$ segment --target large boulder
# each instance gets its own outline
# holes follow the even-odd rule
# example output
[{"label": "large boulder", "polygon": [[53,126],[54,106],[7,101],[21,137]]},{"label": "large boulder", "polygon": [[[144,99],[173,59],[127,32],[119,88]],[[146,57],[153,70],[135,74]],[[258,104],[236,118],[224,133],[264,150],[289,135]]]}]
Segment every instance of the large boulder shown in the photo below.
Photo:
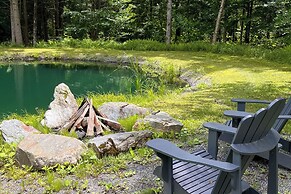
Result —
[{"label": "large boulder", "polygon": [[78,105],[74,97],[74,96],[67,85],[63,83],[62,83],[57,86],[56,87],[54,93],[54,99],[50,104],[48,109],[45,113],[44,118],[41,122],[41,124],[57,131],[66,123],[77,110],[78,109]]},{"label": "large boulder", "polygon": [[88,142],[88,146],[93,148],[97,155],[100,157],[104,155],[115,155],[121,152],[125,152],[129,150],[130,148],[134,148],[143,146],[148,139],[152,137],[152,132],[148,130],[131,132],[117,133],[98,137],[92,139]]},{"label": "large boulder", "polygon": [[138,115],[145,116],[149,111],[148,109],[124,102],[107,102],[109,103],[105,103],[98,108],[98,111],[103,115],[109,119],[113,120],[114,121],[118,121],[118,119],[122,119],[127,118],[134,115]]},{"label": "large boulder", "polygon": [[23,165],[30,166],[34,167],[36,169],[40,169],[45,166],[53,166],[57,164],[76,164],[79,159],[81,159],[81,155],[87,148],[85,144],[81,141],[77,139],[69,137],[51,134],[34,134],[28,136],[20,142],[17,148],[16,153],[16,159],[17,163],[21,166]]},{"label": "large boulder", "polygon": [[172,117],[167,113],[165,112],[160,112],[159,110],[159,112],[149,115],[142,119],[139,119],[135,124],[133,127],[135,129],[139,128],[142,125],[148,125],[157,130],[166,132],[171,131],[179,132],[183,127],[183,124]]},{"label": "large boulder", "polygon": [[0,125],[0,130],[5,141],[8,143],[16,142],[16,143],[23,139],[25,137],[32,133],[40,133],[39,131],[31,126],[29,126],[18,120],[14,119],[10,120],[4,120]]}]

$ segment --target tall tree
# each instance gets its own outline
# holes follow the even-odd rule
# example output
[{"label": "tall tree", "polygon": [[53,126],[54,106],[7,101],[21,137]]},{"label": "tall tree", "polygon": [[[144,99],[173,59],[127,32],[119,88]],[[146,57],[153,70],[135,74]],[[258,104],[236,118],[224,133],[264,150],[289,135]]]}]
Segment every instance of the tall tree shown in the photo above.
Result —
[{"label": "tall tree", "polygon": [[17,44],[23,44],[23,41],[21,27],[20,18],[19,1],[17,0],[10,0],[10,7],[11,27],[11,31],[12,43]]},{"label": "tall tree", "polygon": [[247,20],[245,32],[245,43],[250,43],[250,39],[251,29],[252,20],[253,4],[253,0],[248,0],[247,5]]},{"label": "tall tree", "polygon": [[27,0],[23,0],[23,18],[24,22],[23,29],[23,40],[25,45],[27,46],[29,42],[28,29],[28,19],[27,4]]},{"label": "tall tree", "polygon": [[166,33],[166,43],[169,44],[171,43],[171,39],[172,23],[172,0],[168,0],[167,7],[167,18]]},{"label": "tall tree", "polygon": [[55,18],[54,16],[55,26],[55,36],[58,37],[62,35],[63,29],[63,21],[62,17],[64,10],[64,0],[55,0],[55,4],[54,9],[55,13],[54,14]]},{"label": "tall tree", "polygon": [[37,4],[37,0],[34,0],[33,7],[33,45],[36,45],[37,39],[37,6],[38,8]]},{"label": "tall tree", "polygon": [[218,35],[219,30],[220,28],[220,24],[224,10],[225,4],[225,0],[221,0],[221,4],[219,10],[216,21],[215,30],[214,30],[212,42],[213,44],[216,43]]}]

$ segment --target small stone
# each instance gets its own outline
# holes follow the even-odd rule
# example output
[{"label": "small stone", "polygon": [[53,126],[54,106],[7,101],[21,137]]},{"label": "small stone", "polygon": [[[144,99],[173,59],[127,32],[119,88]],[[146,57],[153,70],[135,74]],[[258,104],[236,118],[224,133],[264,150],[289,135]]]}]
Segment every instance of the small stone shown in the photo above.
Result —
[{"label": "small stone", "polygon": [[14,119],[10,120],[4,120],[0,125],[0,130],[5,141],[8,143],[16,142],[17,143],[25,137],[33,133],[40,133],[39,131],[31,126],[29,126],[18,120]]},{"label": "small stone", "polygon": [[206,77],[199,73],[191,71],[186,71],[188,72],[184,72],[180,77],[180,79],[184,81],[190,85],[191,89],[197,89],[197,87],[201,84],[211,85],[211,83],[210,79]]},{"label": "small stone", "polygon": [[149,112],[149,109],[137,106],[138,105],[131,104],[124,102],[107,102],[109,103],[105,103],[98,108],[99,113],[100,112],[109,119],[116,121],[118,121],[118,119],[123,119],[127,118],[131,116],[137,115],[144,116]]},{"label": "small stone", "polygon": [[144,119],[139,119],[135,124],[133,127],[133,129],[137,129],[141,124],[148,125],[149,125],[154,129],[166,132],[171,131],[179,132],[183,127],[183,124],[180,122],[171,117],[168,113],[164,112],[157,112],[157,113],[146,116]]}]

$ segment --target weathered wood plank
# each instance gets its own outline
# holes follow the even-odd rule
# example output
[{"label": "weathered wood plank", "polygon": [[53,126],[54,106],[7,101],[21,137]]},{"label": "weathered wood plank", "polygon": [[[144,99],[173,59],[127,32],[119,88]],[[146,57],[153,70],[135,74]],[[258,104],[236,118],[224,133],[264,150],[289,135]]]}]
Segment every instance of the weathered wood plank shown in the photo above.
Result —
[{"label": "weathered wood plank", "polygon": [[92,107],[92,99],[90,99],[89,104],[89,113],[88,124],[87,129],[86,136],[93,137],[94,135],[94,121],[95,113]]},{"label": "weathered wood plank", "polygon": [[104,132],[102,128],[102,122],[98,119],[96,114],[94,112],[94,125],[96,130],[96,134],[99,135],[103,133]]},{"label": "weathered wood plank", "polygon": [[84,118],[89,108],[90,107],[85,107],[85,110],[83,112],[77,119],[73,125],[70,130],[70,132],[75,131],[76,127],[80,124],[81,126],[82,121]]}]

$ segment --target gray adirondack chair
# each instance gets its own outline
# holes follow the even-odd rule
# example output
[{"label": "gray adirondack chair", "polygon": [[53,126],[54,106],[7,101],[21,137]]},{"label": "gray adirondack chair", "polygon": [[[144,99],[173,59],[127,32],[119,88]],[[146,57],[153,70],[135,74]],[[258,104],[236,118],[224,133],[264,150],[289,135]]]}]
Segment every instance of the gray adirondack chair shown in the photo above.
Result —
[{"label": "gray adirondack chair", "polygon": [[[253,158],[255,154],[268,151],[270,154],[271,159],[269,163],[268,186],[268,194],[274,194],[278,193],[278,181],[277,177],[278,171],[277,164],[278,142],[280,138],[279,133],[271,128],[284,106],[284,99],[276,99],[265,109],[261,109],[253,115],[244,117],[237,128],[233,128],[222,124],[208,122],[202,125],[209,129],[208,146],[208,151],[202,150],[191,154],[177,147],[169,141],[162,139],[155,139],[147,142],[147,146],[153,149],[162,161],[162,166],[156,167],[154,173],[164,181],[164,193],[168,194],[175,193],[179,194],[188,193],[193,193],[197,194],[201,193],[224,194],[230,193],[234,194],[247,193],[259,193],[252,188],[245,182],[241,180],[242,175]],[[225,161],[220,161],[216,160],[218,141],[218,137],[220,133],[232,133],[236,131],[227,157]]]},{"label": "gray adirondack chair", "polygon": [[[236,102],[237,104],[237,111],[234,111],[228,110],[224,112],[224,115],[231,117],[232,117],[232,120],[227,121],[226,125],[229,125],[233,127],[237,127],[241,119],[247,115],[253,114],[254,113],[245,112],[246,110],[246,104],[249,103],[254,103],[269,104],[270,102],[271,101],[260,100],[238,99],[232,99],[232,102]],[[291,169],[291,142],[281,137],[279,143],[282,145],[281,150],[283,150],[286,152],[279,152],[278,155],[278,161],[279,165],[289,169]],[[289,119],[291,119],[291,98],[289,98],[278,118],[275,122],[273,126],[274,130],[275,130],[279,133],[280,133],[286,124]],[[218,138],[229,143],[232,141],[233,135],[234,134],[228,134],[224,133]],[[257,156],[263,157],[261,158],[269,159],[268,153],[262,153]]]}]

